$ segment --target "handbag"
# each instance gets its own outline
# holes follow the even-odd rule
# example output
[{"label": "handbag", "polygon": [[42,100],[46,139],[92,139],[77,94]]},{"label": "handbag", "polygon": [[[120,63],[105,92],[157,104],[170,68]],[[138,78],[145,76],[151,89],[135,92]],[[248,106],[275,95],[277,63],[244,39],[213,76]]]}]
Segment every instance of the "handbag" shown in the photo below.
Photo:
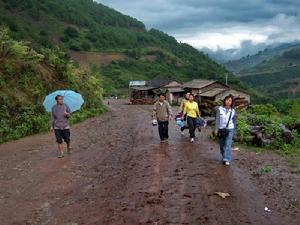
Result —
[{"label": "handbag", "polygon": [[219,138],[223,138],[227,137],[228,133],[229,133],[228,128],[227,130],[232,114],[232,110],[231,110],[229,118],[227,123],[226,128],[218,129],[217,136]]},{"label": "handbag", "polygon": [[197,117],[196,122],[196,127],[206,127],[207,126],[207,122],[204,118],[200,117]]},{"label": "handbag", "polygon": [[217,136],[219,138],[223,138],[227,137],[228,133],[228,129],[224,128],[222,129],[218,129]]}]

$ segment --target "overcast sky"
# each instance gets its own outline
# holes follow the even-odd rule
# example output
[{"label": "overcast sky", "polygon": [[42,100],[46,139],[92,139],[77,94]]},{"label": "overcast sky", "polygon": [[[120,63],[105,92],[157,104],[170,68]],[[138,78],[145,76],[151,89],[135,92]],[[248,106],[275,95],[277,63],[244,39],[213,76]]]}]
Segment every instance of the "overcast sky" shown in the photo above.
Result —
[{"label": "overcast sky", "polygon": [[136,18],[145,23],[147,29],[156,28],[161,30],[173,36],[179,41],[188,43],[197,48],[207,47],[214,50],[220,49],[224,50],[233,48],[263,46],[270,44],[300,40],[300,0],[125,0],[97,0],[97,1],[128,15]]}]

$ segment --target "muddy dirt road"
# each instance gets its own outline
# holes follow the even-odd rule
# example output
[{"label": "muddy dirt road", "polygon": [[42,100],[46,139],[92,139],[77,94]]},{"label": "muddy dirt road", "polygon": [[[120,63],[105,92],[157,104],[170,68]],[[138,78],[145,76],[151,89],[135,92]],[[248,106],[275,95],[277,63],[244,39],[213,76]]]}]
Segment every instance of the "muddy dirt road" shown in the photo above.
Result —
[{"label": "muddy dirt road", "polygon": [[[150,125],[150,106],[129,106],[120,101],[114,101],[109,105],[110,111],[103,115],[86,121],[72,127],[73,154],[57,160],[53,134],[45,134],[33,136],[17,141],[0,145],[0,225],[7,225],[136,225],[142,224],[165,225],[196,225],[200,224],[213,225],[242,225],[246,224],[265,225],[300,225],[300,195],[298,190],[300,186],[299,175],[291,174],[285,160],[273,154],[258,155],[253,152],[241,151],[234,151],[234,161],[229,168],[221,164],[217,145],[208,139],[209,129],[203,130],[197,137],[195,143],[189,143],[188,135],[181,136],[173,121],[170,125],[170,139],[168,143],[160,143],[156,127]],[[271,173],[257,173],[258,169],[266,165],[271,165],[273,169]],[[222,199],[213,192],[230,192],[230,197]],[[265,205],[270,208],[271,212],[264,212]]]}]

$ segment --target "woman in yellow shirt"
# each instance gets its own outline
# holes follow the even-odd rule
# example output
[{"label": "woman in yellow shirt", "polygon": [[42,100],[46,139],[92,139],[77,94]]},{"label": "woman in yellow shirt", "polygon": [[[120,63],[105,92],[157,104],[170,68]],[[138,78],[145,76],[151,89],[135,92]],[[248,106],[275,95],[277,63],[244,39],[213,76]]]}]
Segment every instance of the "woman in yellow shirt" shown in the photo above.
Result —
[{"label": "woman in yellow shirt", "polygon": [[196,121],[197,117],[200,117],[200,113],[199,108],[197,102],[194,101],[194,97],[191,93],[189,96],[189,102],[188,100],[185,104],[185,106],[183,111],[184,115],[187,114],[187,123],[189,128],[190,138],[190,142],[192,143],[194,142],[196,125]]}]

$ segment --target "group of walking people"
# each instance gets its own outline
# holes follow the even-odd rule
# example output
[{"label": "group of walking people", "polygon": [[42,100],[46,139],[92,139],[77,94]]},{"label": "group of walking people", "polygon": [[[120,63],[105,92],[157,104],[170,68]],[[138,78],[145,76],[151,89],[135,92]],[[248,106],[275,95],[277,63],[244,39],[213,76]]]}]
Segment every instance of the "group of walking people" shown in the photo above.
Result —
[{"label": "group of walking people", "polygon": [[[222,156],[222,161],[224,165],[229,165],[232,158],[231,154],[232,148],[232,142],[236,126],[236,113],[234,107],[234,99],[232,95],[227,95],[223,101],[223,105],[216,108],[216,116],[214,134],[218,139],[219,144],[220,148],[220,152]],[[179,113],[180,116],[183,121],[186,121],[185,125],[180,128],[181,134],[184,135],[184,130],[187,129],[189,130],[190,141],[192,144],[195,140],[195,133],[197,126],[197,120],[201,115],[198,104],[194,99],[196,97],[190,93],[186,93],[185,97],[180,104]],[[164,94],[160,94],[158,101],[154,105],[152,115],[155,125],[157,120],[158,129],[161,142],[167,142],[169,137],[168,132],[168,128],[169,122],[173,116],[171,107]]]},{"label": "group of walking people", "polygon": [[[216,118],[214,134],[218,137],[220,148],[220,153],[221,153],[224,165],[230,165],[231,157],[232,159],[231,153],[232,141],[236,126],[236,113],[234,109],[234,101],[233,96],[229,95],[224,98],[223,105],[218,107],[216,110]],[[65,141],[67,145],[67,153],[71,153],[69,120],[71,113],[69,106],[63,103],[63,96],[57,95],[55,98],[57,104],[53,106],[51,114],[50,131],[54,131],[58,148],[58,158],[64,158],[64,148],[63,141]],[[189,129],[190,141],[192,144],[195,140],[195,133],[197,120],[201,115],[198,104],[194,99],[194,95],[190,93],[186,93],[185,99],[181,103],[179,110],[179,114],[182,120],[187,122],[186,124],[180,128],[182,135],[185,129]],[[169,138],[168,129],[169,121],[173,118],[172,109],[164,94],[160,94],[158,101],[154,104],[152,116],[157,122],[159,134],[161,142],[166,142]]]}]

